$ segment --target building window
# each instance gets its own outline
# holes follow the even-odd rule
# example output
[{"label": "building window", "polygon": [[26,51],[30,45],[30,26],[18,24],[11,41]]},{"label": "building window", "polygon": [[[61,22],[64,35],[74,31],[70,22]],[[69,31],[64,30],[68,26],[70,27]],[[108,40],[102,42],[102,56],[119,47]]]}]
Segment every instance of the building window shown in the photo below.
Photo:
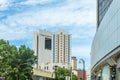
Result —
[{"label": "building window", "polygon": [[117,61],[117,70],[116,68],[117,75],[117,79],[115,80],[120,80],[120,57]]},{"label": "building window", "polygon": [[55,71],[58,67],[56,64],[54,67]]},{"label": "building window", "polygon": [[41,69],[41,66],[39,66],[39,69]]},{"label": "building window", "polygon": [[46,70],[46,66],[45,65],[44,70]]},{"label": "building window", "polygon": [[53,65],[53,70],[55,70],[54,66]]},{"label": "building window", "polygon": [[117,80],[120,80],[120,68],[117,68]]},{"label": "building window", "polygon": [[103,69],[102,74],[102,80],[110,80],[110,67],[109,66],[105,66]]},{"label": "building window", "polygon": [[98,24],[101,22],[109,7],[113,0],[98,0]]},{"label": "building window", "polygon": [[48,71],[48,67],[47,65],[47,69]]},{"label": "building window", "polygon": [[51,50],[51,39],[49,38],[45,38],[45,49],[47,49]]}]

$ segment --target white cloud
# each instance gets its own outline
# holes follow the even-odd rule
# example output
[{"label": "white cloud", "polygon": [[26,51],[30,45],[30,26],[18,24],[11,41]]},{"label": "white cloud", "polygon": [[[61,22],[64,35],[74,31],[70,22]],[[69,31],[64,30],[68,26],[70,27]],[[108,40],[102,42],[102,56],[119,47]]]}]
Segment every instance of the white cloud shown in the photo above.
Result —
[{"label": "white cloud", "polygon": [[79,56],[86,57],[84,56],[89,57],[90,57],[90,50],[91,50],[90,46],[74,46],[72,49],[73,56]]},{"label": "white cloud", "polygon": [[0,10],[4,10],[8,8],[9,7],[11,2],[13,1],[11,0],[0,0]]},{"label": "white cloud", "polygon": [[[83,10],[79,9],[81,10],[75,10],[78,9],[80,7],[81,7],[80,3],[81,1],[81,0],[79,1],[72,1],[72,3],[68,2],[70,3],[67,3],[67,5],[63,5],[62,7],[58,7],[41,10],[39,8],[38,10],[34,10],[27,12],[25,12],[18,14],[8,17],[7,21],[6,19],[5,21],[11,24],[12,23],[16,22],[17,23],[21,25],[34,26],[39,26],[44,25],[53,26],[58,25],[58,24],[62,26],[71,25],[73,24],[81,26],[81,25],[90,24],[95,24],[96,17],[95,14],[95,9],[91,10],[87,9],[85,10],[81,9]],[[29,0],[32,1],[34,0]],[[82,6],[83,7],[84,9],[84,6]],[[85,5],[85,2],[84,3]]]},{"label": "white cloud", "polygon": [[94,12],[90,11],[83,11],[85,12],[77,11],[75,12],[71,11],[67,10],[69,11],[61,11],[58,9],[53,9],[51,10],[36,11],[34,12],[28,12],[20,14],[17,14],[13,16],[8,17],[8,19],[6,20],[8,23],[12,23],[17,22],[19,24],[23,25],[34,26],[39,25],[37,26],[41,25],[45,25],[54,26],[59,24],[59,25],[63,26],[75,24],[76,25],[81,25],[90,24],[94,24],[95,22],[94,23],[95,19]]},{"label": "white cloud", "polygon": [[6,5],[4,4],[8,3],[9,0],[0,0],[0,5]]},{"label": "white cloud", "polygon": [[95,29],[96,31],[94,23],[93,25],[87,24],[83,26],[74,26],[76,27],[72,26],[75,28],[69,30],[69,34],[70,32],[72,34],[72,38],[75,40],[81,40],[94,38],[93,37],[95,33]]},{"label": "white cloud", "polygon": [[30,30],[26,29],[26,30],[20,27],[9,27],[3,24],[0,24],[0,37],[1,39],[10,40],[14,40],[25,39],[29,39],[30,36],[32,36],[32,34]]},{"label": "white cloud", "polygon": [[41,4],[45,4],[55,1],[53,0],[28,0],[23,2],[19,3],[21,4],[26,5],[32,5]]},{"label": "white cloud", "polygon": [[[73,29],[69,31],[69,32],[73,34],[73,38],[75,39],[77,38],[82,39],[88,37],[93,37],[94,31],[91,29],[94,27],[92,27],[87,30],[82,26],[86,26],[87,29],[90,24],[94,25],[96,21],[95,5],[95,1],[91,0],[66,0],[64,5],[58,6],[42,9],[40,8],[42,7],[29,11],[25,11],[21,13],[16,14],[11,16],[7,16],[9,17],[3,20],[2,21],[4,25],[5,23],[4,27],[7,23],[7,26],[9,26],[9,28],[8,32],[11,31],[17,35],[17,34],[19,35],[19,39],[24,37],[20,36],[25,34],[26,30],[28,27],[27,32],[31,32],[39,28],[42,29],[42,28],[46,28],[55,26],[59,25],[59,27],[64,28],[64,26],[69,26],[73,25]],[[47,3],[54,0],[27,0],[27,3],[35,4],[40,3]],[[20,32],[22,30],[24,33],[16,33],[16,29],[17,27],[17,32]],[[9,33],[8,35],[10,36]],[[30,33],[29,35],[31,35]],[[31,31],[28,31],[29,30]]]}]

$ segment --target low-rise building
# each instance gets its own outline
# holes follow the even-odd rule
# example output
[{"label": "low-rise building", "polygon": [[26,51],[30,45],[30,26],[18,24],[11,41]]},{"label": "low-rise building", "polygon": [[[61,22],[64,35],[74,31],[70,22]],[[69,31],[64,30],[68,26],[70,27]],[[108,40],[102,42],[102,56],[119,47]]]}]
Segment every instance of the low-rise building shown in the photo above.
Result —
[{"label": "low-rise building", "polygon": [[77,74],[78,80],[86,80],[86,71],[81,70],[77,70]]}]

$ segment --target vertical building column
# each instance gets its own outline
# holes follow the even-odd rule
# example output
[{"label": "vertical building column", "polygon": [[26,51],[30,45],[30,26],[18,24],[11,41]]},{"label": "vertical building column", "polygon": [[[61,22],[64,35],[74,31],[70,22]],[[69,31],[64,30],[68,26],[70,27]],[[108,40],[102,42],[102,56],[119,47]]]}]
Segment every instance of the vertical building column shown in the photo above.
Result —
[{"label": "vertical building column", "polygon": [[55,35],[53,35],[53,63],[55,63]]},{"label": "vertical building column", "polygon": [[70,42],[70,35],[68,35],[68,64],[70,64],[70,45],[71,47]]},{"label": "vertical building column", "polygon": [[[33,39],[33,45],[34,55],[38,57],[38,47],[39,47],[38,44],[39,43],[38,36],[38,32],[34,32]],[[38,58],[37,59],[37,63],[35,64],[35,68],[38,68]]]}]

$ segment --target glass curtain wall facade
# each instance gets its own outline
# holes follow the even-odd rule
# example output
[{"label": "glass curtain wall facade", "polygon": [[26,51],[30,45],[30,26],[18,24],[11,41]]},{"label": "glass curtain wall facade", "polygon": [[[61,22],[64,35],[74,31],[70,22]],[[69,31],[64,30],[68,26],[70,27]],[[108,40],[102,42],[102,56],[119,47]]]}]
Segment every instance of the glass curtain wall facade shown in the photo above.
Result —
[{"label": "glass curtain wall facade", "polygon": [[98,25],[99,25],[107,11],[109,7],[113,0],[98,0]]},{"label": "glass curtain wall facade", "polygon": [[[105,75],[110,77],[110,80],[113,80],[114,77],[114,80],[118,80],[117,79],[115,76],[117,75],[112,68],[116,68],[117,63],[116,65],[117,60],[120,56],[120,4],[120,0],[97,0],[97,7],[98,5],[97,11],[98,15],[97,13],[97,30],[92,44],[91,53],[90,52],[91,56],[91,74],[93,74],[97,75],[98,71],[101,70],[101,78],[103,78],[103,79],[100,80],[107,80],[105,79],[104,79],[103,74],[104,70],[104,66],[107,64],[111,67],[110,72],[112,74]],[[95,80],[97,79],[93,79],[91,80]],[[117,56],[115,55],[119,55],[119,56]]]}]

